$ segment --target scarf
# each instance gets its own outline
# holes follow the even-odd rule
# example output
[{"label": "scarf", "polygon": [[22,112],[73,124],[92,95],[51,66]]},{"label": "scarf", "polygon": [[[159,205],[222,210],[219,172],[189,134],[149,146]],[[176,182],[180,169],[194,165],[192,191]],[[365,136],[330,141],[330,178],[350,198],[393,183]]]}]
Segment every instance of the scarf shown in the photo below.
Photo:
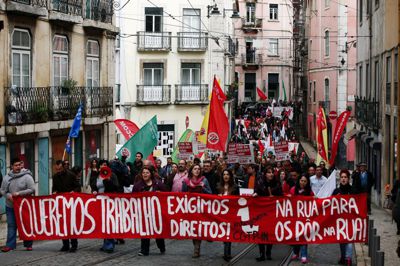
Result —
[{"label": "scarf", "polygon": [[201,177],[199,177],[196,181],[191,178],[186,178],[184,181],[188,187],[193,188],[200,186],[202,187],[205,185],[201,182],[206,178],[203,176]]}]

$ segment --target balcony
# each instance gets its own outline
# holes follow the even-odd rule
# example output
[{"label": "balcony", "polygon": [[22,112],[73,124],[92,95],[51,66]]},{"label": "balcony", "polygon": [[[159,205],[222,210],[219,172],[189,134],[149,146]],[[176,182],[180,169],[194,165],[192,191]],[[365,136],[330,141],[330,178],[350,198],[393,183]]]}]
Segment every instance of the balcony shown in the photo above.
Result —
[{"label": "balcony", "polygon": [[254,52],[248,52],[246,53],[241,55],[241,62],[243,69],[248,70],[257,70],[262,63],[262,54],[258,54]]},{"label": "balcony", "polygon": [[98,117],[109,116],[113,114],[113,87],[75,87],[71,88],[61,87],[9,87],[5,89],[5,103],[6,125],[16,125],[42,123],[50,121],[56,121],[69,120],[74,118],[80,103],[84,103],[83,117]]},{"label": "balcony", "polygon": [[86,0],[86,12],[84,16],[85,20],[83,22],[83,27],[90,29],[97,29],[106,30],[115,33],[119,32],[118,28],[112,25],[112,21],[114,12],[113,11],[114,1],[110,0]]},{"label": "balcony", "polygon": [[47,16],[48,13],[47,8],[47,0],[10,0],[6,2],[6,8],[7,12],[36,17]]},{"label": "balcony", "polygon": [[226,55],[233,58],[236,56],[237,49],[237,45],[230,36],[229,38],[228,36],[228,43],[226,49],[225,55]]},{"label": "balcony", "polygon": [[260,18],[251,19],[247,18],[242,18],[242,30],[246,32],[257,32],[262,30],[262,21],[264,21]]},{"label": "balcony", "polygon": [[187,104],[191,103],[202,104],[207,104],[208,102],[208,96],[209,92],[208,88],[208,84],[178,84],[180,85],[176,85],[176,88],[175,103],[180,104]]},{"label": "balcony", "polygon": [[137,41],[137,50],[142,52],[147,51],[154,51],[169,52],[171,49],[171,32],[158,32],[160,33],[152,32],[138,32]]},{"label": "balcony", "polygon": [[51,10],[49,13],[49,20],[66,22],[74,24],[83,23],[82,12],[83,1],[81,0],[51,0]]},{"label": "balcony", "polygon": [[381,114],[379,102],[374,99],[369,99],[357,97],[355,99],[355,115],[358,122],[368,128],[372,130],[377,132],[381,127]]},{"label": "balcony", "polygon": [[170,104],[171,94],[171,86],[169,85],[137,85],[137,104],[141,105],[152,104]]},{"label": "balcony", "polygon": [[178,32],[178,51],[181,52],[194,52],[198,51],[200,52],[204,52],[207,50],[208,46],[208,33],[200,32]]}]

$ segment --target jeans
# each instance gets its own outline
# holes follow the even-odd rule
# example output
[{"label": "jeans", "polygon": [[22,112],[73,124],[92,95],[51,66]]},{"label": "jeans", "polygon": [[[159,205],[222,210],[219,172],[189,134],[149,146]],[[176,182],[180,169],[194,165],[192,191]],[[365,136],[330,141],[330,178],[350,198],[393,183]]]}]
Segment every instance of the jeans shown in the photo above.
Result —
[{"label": "jeans", "polygon": [[115,246],[115,239],[104,239],[103,245],[102,249],[103,247],[103,250],[108,251],[113,251]]},{"label": "jeans", "polygon": [[71,248],[77,249],[78,245],[78,240],[76,239],[63,239],[62,242],[63,243],[63,247],[65,247],[69,249],[70,248],[70,244],[71,244]]},{"label": "jeans", "polygon": [[[6,246],[10,248],[15,249],[16,248],[17,228],[16,220],[15,216],[14,209],[7,206],[6,206],[7,226],[7,239]],[[24,247],[32,247],[33,241],[23,241]]]},{"label": "jeans", "polygon": [[224,242],[224,256],[226,257],[230,257],[231,255],[231,242]]},{"label": "jeans", "polygon": [[301,245],[300,248],[300,257],[303,258],[307,258],[308,256],[308,249],[307,245]]},{"label": "jeans", "polygon": [[345,244],[340,244],[341,258],[348,259],[352,259],[353,247],[352,243],[343,243]]}]

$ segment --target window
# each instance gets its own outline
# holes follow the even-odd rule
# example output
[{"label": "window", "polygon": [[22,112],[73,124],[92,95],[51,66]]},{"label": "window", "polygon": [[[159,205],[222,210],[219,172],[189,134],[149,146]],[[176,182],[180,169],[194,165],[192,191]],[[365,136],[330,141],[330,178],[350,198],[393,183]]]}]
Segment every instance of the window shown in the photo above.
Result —
[{"label": "window", "polygon": [[270,48],[269,49],[270,55],[274,56],[278,56],[279,55],[278,48],[278,39],[271,39],[269,40],[269,44]]},{"label": "window", "polygon": [[12,85],[19,87],[30,87],[31,81],[31,39],[30,35],[28,31],[23,29],[14,29],[12,36]]},{"label": "window", "polygon": [[391,104],[391,81],[392,75],[391,70],[392,72],[391,65],[391,58],[390,56],[386,58],[386,104]]},{"label": "window", "polygon": [[98,42],[93,40],[89,40],[87,43],[86,60],[86,86],[91,87],[98,87],[100,84],[99,78],[100,69],[99,60],[100,54],[100,50]]},{"label": "window", "polygon": [[201,81],[200,82],[201,65],[198,63],[182,63],[182,84],[185,85],[192,85],[190,84],[196,85],[200,85]]},{"label": "window", "polygon": [[[363,1],[365,0],[359,0],[359,22],[362,23],[363,19]],[[368,7],[368,2],[367,5]]]},{"label": "window", "polygon": [[380,71],[379,65],[379,61],[377,61],[379,60],[375,61],[375,77],[374,92],[371,96],[373,99],[374,97],[374,99],[379,101],[380,100],[376,97],[378,92],[380,88],[379,87]]},{"label": "window", "polygon": [[310,82],[309,85],[309,96],[311,102],[312,99],[312,82]]},{"label": "window", "polygon": [[146,7],[145,10],[145,31],[148,32],[156,32],[158,33],[162,31],[162,20],[163,8],[153,7]]},{"label": "window", "polygon": [[272,20],[278,20],[278,4],[269,4],[269,17],[270,15],[269,19]]},{"label": "window", "polygon": [[183,31],[186,32],[200,32],[201,30],[201,24],[200,13],[200,9],[183,9]]},{"label": "window", "polygon": [[368,62],[366,65],[366,73],[365,78],[366,76],[365,85],[365,90],[363,90],[362,96],[366,96],[367,94],[368,92],[369,94],[370,88],[370,65]]},{"label": "window", "polygon": [[325,8],[328,8],[330,5],[330,0],[325,0]]},{"label": "window", "polygon": [[330,92],[329,87],[329,80],[327,77],[325,80],[325,92],[324,99],[326,102],[329,101],[329,90]]},{"label": "window", "polygon": [[330,43],[329,31],[327,30],[326,29],[324,38],[325,44],[325,56],[329,56],[330,54],[330,45],[329,41]]},{"label": "window", "polygon": [[316,81],[313,81],[314,88],[313,93],[313,102],[317,101],[316,100]]},{"label": "window", "polygon": [[255,23],[255,4],[253,3],[247,3],[246,6],[246,22],[249,23]]},{"label": "window", "polygon": [[68,65],[69,61],[68,54],[68,41],[66,36],[64,36],[56,35],[53,40],[53,82],[54,86],[60,86],[64,83],[62,82],[68,79]]},{"label": "window", "polygon": [[163,63],[143,63],[143,82],[144,86],[143,91],[143,101],[163,101],[163,81],[164,77],[163,68]]}]

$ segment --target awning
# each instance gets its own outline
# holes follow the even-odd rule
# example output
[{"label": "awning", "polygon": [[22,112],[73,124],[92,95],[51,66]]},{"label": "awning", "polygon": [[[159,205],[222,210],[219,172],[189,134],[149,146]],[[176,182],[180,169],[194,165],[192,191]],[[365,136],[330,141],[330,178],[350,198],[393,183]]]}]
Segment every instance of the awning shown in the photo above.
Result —
[{"label": "awning", "polygon": [[344,138],[348,140],[348,141],[352,139],[354,136],[358,134],[358,132],[361,132],[357,129],[355,128],[351,130],[344,135]]}]

